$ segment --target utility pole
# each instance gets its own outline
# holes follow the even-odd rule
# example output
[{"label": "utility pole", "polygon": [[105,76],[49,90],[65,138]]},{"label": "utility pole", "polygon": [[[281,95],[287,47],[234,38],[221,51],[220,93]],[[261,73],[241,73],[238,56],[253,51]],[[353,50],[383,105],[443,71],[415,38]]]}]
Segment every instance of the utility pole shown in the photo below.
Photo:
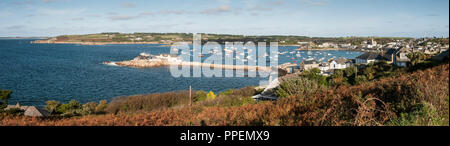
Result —
[{"label": "utility pole", "polygon": [[191,103],[192,97],[192,88],[193,87],[189,86],[189,106],[193,105],[191,104],[192,102]]}]

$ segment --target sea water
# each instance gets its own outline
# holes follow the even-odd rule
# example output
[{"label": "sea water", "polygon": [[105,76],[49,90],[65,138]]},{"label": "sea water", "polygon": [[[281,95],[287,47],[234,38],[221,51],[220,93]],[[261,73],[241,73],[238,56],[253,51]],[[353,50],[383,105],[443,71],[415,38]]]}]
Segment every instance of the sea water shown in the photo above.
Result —
[{"label": "sea water", "polygon": [[[19,101],[24,105],[30,105],[43,106],[47,100],[54,100],[62,102],[67,102],[73,99],[83,103],[92,101],[97,102],[104,99],[109,100],[116,97],[134,95],[184,90],[188,90],[190,85],[195,90],[199,90],[212,91],[216,93],[230,89],[237,89],[249,86],[258,86],[260,81],[267,78],[258,77],[172,77],[168,67],[146,68],[135,68],[115,66],[104,64],[101,62],[110,61],[119,61],[130,60],[144,52],[157,55],[158,54],[170,52],[170,47],[159,44],[131,45],[102,45],[96,46],[69,44],[31,44],[29,39],[5,39],[0,41],[0,89],[7,89],[13,91],[12,97],[9,101],[11,105]],[[351,59],[361,54],[360,52],[342,51],[311,51],[309,56],[314,56],[318,59],[324,57],[340,56]],[[279,55],[278,64],[289,62],[300,62],[303,58],[298,57],[294,54],[287,53],[284,55]],[[279,47],[278,51],[294,51],[297,47]],[[308,56],[308,51],[300,51],[301,56]],[[327,56],[329,52],[333,56]]]}]

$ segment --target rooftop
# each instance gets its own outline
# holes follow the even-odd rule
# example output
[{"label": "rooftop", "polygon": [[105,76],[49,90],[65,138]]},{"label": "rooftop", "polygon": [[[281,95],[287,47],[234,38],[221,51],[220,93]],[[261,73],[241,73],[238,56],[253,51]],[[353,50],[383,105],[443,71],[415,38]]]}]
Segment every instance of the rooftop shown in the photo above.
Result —
[{"label": "rooftop", "polygon": [[379,54],[377,53],[367,52],[355,58],[357,59],[372,60],[380,60],[384,58]]}]

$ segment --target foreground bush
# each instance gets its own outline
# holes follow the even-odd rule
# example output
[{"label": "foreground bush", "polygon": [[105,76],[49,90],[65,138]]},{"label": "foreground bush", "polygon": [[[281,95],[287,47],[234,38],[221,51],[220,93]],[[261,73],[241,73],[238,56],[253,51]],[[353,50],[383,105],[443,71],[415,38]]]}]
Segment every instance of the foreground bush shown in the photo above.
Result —
[{"label": "foreground bush", "polygon": [[315,92],[319,89],[325,87],[318,85],[319,84],[315,81],[312,81],[302,76],[295,76],[297,77],[293,77],[282,80],[280,84],[276,89],[275,87],[275,95],[280,98],[284,98],[290,96],[290,95],[301,94],[307,94]]},{"label": "foreground bush", "polygon": [[50,112],[51,115],[56,116],[63,116],[67,117],[78,116],[86,115],[99,114],[104,114],[107,103],[107,101],[105,100],[100,101],[99,104],[98,104],[94,102],[89,102],[85,104],[81,104],[75,100],[71,100],[70,102],[66,104],[62,104],[57,101],[51,100],[46,102],[46,104],[45,109]]},{"label": "foreground bush", "polygon": [[195,105],[208,106],[223,106],[227,107],[234,106],[240,106],[245,105],[252,104],[256,103],[254,99],[250,98],[257,93],[256,89],[253,87],[246,87],[244,88],[235,90],[231,89],[224,92],[218,94],[215,98],[210,100],[206,100],[202,102],[199,102]]},{"label": "foreground bush", "polygon": [[[106,108],[107,113],[113,113],[115,114],[121,112],[126,112],[147,111],[160,110],[176,106],[187,105],[189,102],[189,91],[179,91],[177,92],[159,93],[143,95],[139,95],[123,97],[116,98],[111,101]],[[195,94],[192,95],[195,97]]]}]

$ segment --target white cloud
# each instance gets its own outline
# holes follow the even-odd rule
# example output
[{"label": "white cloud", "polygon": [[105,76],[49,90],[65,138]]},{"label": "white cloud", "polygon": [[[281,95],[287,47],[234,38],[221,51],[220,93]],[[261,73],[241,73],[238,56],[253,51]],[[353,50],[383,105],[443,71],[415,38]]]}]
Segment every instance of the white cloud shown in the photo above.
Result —
[{"label": "white cloud", "polygon": [[302,0],[303,3],[311,6],[322,6],[328,3],[328,0]]},{"label": "white cloud", "polygon": [[217,14],[227,12],[231,12],[231,9],[229,5],[221,5],[220,7],[216,8],[207,9],[200,12],[200,13],[205,14]]},{"label": "white cloud", "polygon": [[125,8],[135,8],[136,6],[136,5],[130,2],[124,2],[126,3],[122,3],[121,6]]},{"label": "white cloud", "polygon": [[8,29],[15,29],[13,30],[21,29],[25,27],[24,25],[12,25],[14,26],[5,27]]},{"label": "white cloud", "polygon": [[52,9],[42,8],[44,9],[39,9],[37,10],[38,14],[43,15],[56,16],[60,16],[75,15],[79,15],[83,13],[88,10],[86,8],[78,9]]},{"label": "white cloud", "polygon": [[49,3],[60,2],[67,2],[71,0],[41,0],[45,3]]},{"label": "white cloud", "polygon": [[123,15],[112,15],[114,16],[110,16],[109,19],[114,21],[121,20],[130,20],[138,18],[138,16]]}]

